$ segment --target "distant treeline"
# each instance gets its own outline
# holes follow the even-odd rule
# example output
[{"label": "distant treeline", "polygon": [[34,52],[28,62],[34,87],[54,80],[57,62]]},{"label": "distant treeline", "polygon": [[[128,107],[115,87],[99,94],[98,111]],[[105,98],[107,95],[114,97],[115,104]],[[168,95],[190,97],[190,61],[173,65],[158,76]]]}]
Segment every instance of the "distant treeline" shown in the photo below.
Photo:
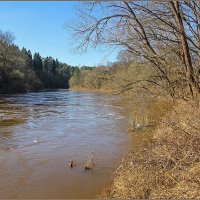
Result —
[{"label": "distant treeline", "polygon": [[135,96],[146,95],[149,99],[150,96],[168,95],[175,96],[174,92],[173,94],[170,87],[168,90],[164,81],[156,79],[156,70],[153,70],[151,66],[147,63],[138,62],[134,61],[130,61],[127,63],[119,60],[116,62],[112,63],[108,66],[88,67],[77,68],[74,72],[72,77],[70,78],[69,83],[70,87],[76,89],[94,91],[98,90],[105,91],[117,94],[130,94]]},{"label": "distant treeline", "polygon": [[35,53],[32,55],[31,51],[25,48],[19,49],[19,47],[14,44],[14,36],[9,32],[4,32],[0,31],[0,93],[13,93],[31,91],[36,91],[42,89],[69,88],[68,82],[73,73],[78,70],[78,66],[71,66],[65,63],[63,63],[58,60],[51,57],[42,58],[39,53]]}]

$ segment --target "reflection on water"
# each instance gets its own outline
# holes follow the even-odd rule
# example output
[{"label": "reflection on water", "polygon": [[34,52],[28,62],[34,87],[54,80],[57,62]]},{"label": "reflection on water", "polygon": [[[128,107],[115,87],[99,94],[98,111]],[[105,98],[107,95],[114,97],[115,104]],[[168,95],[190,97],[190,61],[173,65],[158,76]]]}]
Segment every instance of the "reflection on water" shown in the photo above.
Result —
[{"label": "reflection on water", "polygon": [[[66,90],[56,90],[43,92],[14,95],[6,95],[0,96],[0,194],[0,198],[93,198],[105,187],[110,183],[112,173],[123,153],[129,146],[131,141],[130,137],[127,133],[127,114],[122,112],[122,107],[112,104],[117,97],[98,94],[94,94],[77,92],[73,92]],[[85,171],[83,166],[90,152],[95,152],[95,167],[89,171]],[[67,165],[72,158],[76,162],[76,166],[72,169]]]}]

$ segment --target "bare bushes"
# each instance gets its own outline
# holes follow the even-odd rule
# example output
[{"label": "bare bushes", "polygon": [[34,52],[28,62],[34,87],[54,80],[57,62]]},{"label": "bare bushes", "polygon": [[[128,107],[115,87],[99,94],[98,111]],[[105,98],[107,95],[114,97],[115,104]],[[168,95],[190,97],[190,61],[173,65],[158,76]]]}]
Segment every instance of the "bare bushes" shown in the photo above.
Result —
[{"label": "bare bushes", "polygon": [[191,104],[193,103],[179,102],[163,119],[156,131],[152,140],[147,148],[138,153],[131,152],[126,159],[123,160],[114,175],[114,179],[112,187],[104,194],[104,197],[131,198],[200,198],[200,121],[200,109]]},{"label": "bare bushes", "polygon": [[97,67],[99,68],[88,69],[84,69],[84,68],[79,70],[77,74],[76,72],[71,78],[69,82],[70,83],[70,87],[74,89],[85,89],[89,91],[92,90],[105,90],[109,91],[110,89],[110,81],[112,81],[111,73],[112,69],[110,69],[107,67]]},{"label": "bare bushes", "polygon": [[123,94],[130,95],[134,94],[135,96],[142,95],[146,97],[150,94],[156,95],[160,95],[162,92],[160,88],[152,85],[149,81],[148,83],[149,77],[156,73],[146,64],[141,63],[131,62],[127,65],[120,63],[113,63],[113,65],[109,67],[103,66],[98,67],[90,69],[80,69],[74,73],[70,80],[70,88],[77,88],[89,90],[100,90],[109,91],[116,94]]}]

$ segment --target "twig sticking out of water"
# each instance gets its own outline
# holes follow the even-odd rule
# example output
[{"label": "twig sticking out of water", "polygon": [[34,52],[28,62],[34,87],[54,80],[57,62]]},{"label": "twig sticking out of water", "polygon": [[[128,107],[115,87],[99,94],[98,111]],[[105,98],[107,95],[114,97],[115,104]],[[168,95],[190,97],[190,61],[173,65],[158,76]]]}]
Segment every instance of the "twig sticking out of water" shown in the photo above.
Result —
[{"label": "twig sticking out of water", "polygon": [[94,162],[95,154],[93,151],[87,160],[84,166],[85,170],[88,170],[93,168],[95,164]]},{"label": "twig sticking out of water", "polygon": [[69,164],[69,165],[72,169],[74,166],[74,161],[72,159]]}]

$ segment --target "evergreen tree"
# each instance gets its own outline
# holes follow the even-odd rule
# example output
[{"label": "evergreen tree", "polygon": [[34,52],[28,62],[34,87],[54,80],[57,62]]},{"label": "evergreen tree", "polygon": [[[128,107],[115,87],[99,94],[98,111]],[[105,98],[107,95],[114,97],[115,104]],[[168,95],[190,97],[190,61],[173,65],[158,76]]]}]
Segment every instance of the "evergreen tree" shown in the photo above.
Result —
[{"label": "evergreen tree", "polygon": [[33,63],[32,54],[30,50],[27,51],[26,48],[23,47],[22,49],[22,53],[26,56],[25,57],[26,66],[32,69],[33,69]]},{"label": "evergreen tree", "polygon": [[34,55],[33,66],[34,64],[34,69],[39,76],[40,76],[43,70],[43,63],[42,58],[39,53],[35,53]]},{"label": "evergreen tree", "polygon": [[49,70],[49,57],[46,57],[44,60],[43,65],[44,65],[44,69],[47,73]]},{"label": "evergreen tree", "polygon": [[52,72],[55,77],[56,75],[56,62],[53,58],[52,67]]}]

